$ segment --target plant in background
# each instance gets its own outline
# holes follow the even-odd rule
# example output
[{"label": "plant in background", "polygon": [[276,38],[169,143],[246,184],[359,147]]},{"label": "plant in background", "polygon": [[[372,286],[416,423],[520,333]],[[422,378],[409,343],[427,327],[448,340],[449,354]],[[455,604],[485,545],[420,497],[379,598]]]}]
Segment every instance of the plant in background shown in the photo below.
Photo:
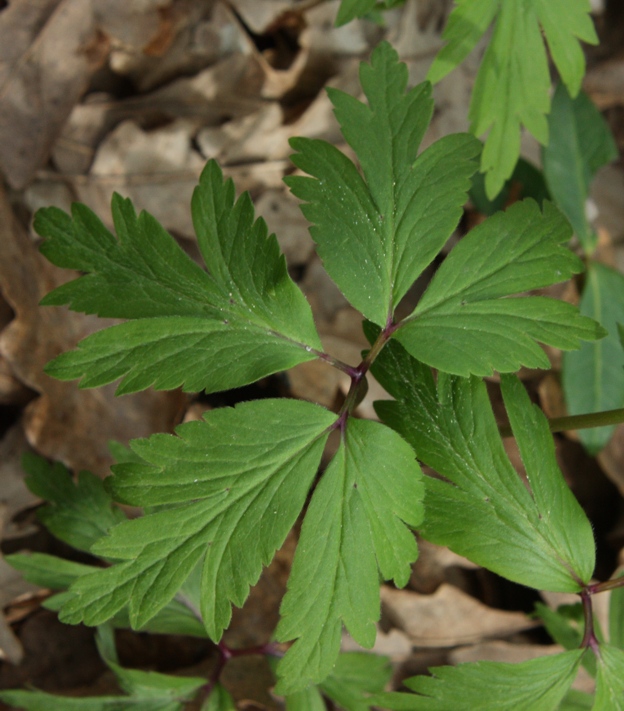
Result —
[{"label": "plant in background", "polygon": [[[485,187],[489,199],[494,199],[514,170],[520,153],[520,130],[525,127],[543,146],[549,142],[549,129],[546,116],[550,110],[551,81],[545,42],[556,67],[571,96],[578,96],[585,70],[585,59],[579,41],[597,45],[598,40],[590,15],[590,0],[455,0],[455,5],[443,34],[446,44],[439,52],[426,77],[435,84],[465,60],[488,30],[492,27],[492,34],[478,73],[472,95],[469,115],[471,132],[478,136],[488,133],[481,159],[481,170],[485,175]],[[378,9],[387,9],[397,4],[391,0],[384,2],[373,0],[342,0],[337,22],[344,23]]]},{"label": "plant in background", "polygon": [[[379,577],[404,586],[418,552],[411,528],[514,581],[540,589],[579,593],[587,623],[579,649],[518,665],[480,663],[442,669],[411,683],[417,694],[373,696],[369,702],[392,708],[439,709],[553,709],[566,695],[579,665],[593,654],[598,668],[595,710],[621,708],[624,652],[594,634],[591,596],[620,582],[591,584],[595,548],[590,525],[557,469],[548,424],[513,374],[521,367],[549,367],[539,342],[568,350],[606,335],[604,329],[569,304],[525,292],[566,280],[582,270],[582,262],[563,245],[571,235],[566,219],[550,203],[520,202],[480,224],[451,251],[412,314],[397,321],[395,311],[408,289],[439,252],[458,223],[482,147],[471,134],[448,135],[417,155],[434,108],[428,81],[406,92],[408,71],[388,44],[382,43],[359,72],[367,104],[334,89],[328,91],[344,136],[358,157],[361,171],[334,146],[318,140],[293,139],[294,163],[309,176],[286,178],[298,198],[327,271],[351,304],[367,318],[371,347],[358,365],[343,363],[323,350],[306,300],[291,280],[275,240],[255,217],[247,194],[238,199],[214,162],[208,163],[192,201],[193,220],[207,272],[192,261],[149,214],[136,215],[127,199],[113,198],[114,237],[85,206],[75,206],[72,217],[50,207],[35,218],[44,253],[53,263],[85,273],[47,296],[44,303],[128,321],[92,335],[48,365],[49,374],[94,388],[121,378],[118,394],[151,387],[213,392],[243,385],[310,359],[319,359],[351,376],[351,387],[340,412],[293,400],[265,400],[212,411],[202,421],[183,424],[172,434],[131,442],[132,453],[115,465],[107,486],[116,501],[145,508],[145,515],[132,521],[112,521],[88,549],[112,564],[79,572],[59,601],[61,620],[100,626],[121,618],[136,629],[146,629],[195,585],[195,620],[216,643],[229,623],[232,604],[240,605],[304,509],[329,432],[340,432],[340,447],[315,487],[306,510],[276,638],[293,644],[279,663],[277,692],[312,704],[310,687],[327,684],[338,657],[343,624],[362,646],[372,647],[379,613]],[[530,484],[525,487],[506,457],[481,377],[500,372],[506,405]],[[371,369],[397,401],[377,405],[383,424],[354,418]],[[435,468],[445,480],[423,477],[415,457]],[[511,19],[502,8],[497,29]]]}]

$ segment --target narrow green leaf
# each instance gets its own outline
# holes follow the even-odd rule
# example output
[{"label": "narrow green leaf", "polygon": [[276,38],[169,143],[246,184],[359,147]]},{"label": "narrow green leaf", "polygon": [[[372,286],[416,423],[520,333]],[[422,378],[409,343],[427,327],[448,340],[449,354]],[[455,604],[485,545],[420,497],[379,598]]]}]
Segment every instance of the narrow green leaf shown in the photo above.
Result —
[{"label": "narrow green leaf", "polygon": [[494,711],[553,711],[565,695],[575,678],[584,650],[574,650],[555,655],[543,657],[516,664],[496,662],[480,662],[461,664],[456,667],[445,666],[431,669],[432,677],[420,676],[406,680],[404,684],[414,691],[417,695],[395,693],[379,694],[370,701],[384,708],[402,711]]},{"label": "narrow green leaf", "polygon": [[597,673],[595,701],[591,711],[624,711],[624,651],[609,644],[600,644],[597,654]]},{"label": "narrow green leaf", "polygon": [[457,0],[444,33],[447,44],[441,51],[430,69],[428,79],[437,82],[468,56],[493,22],[494,28],[474,86],[470,109],[471,131],[478,136],[489,131],[481,161],[481,170],[486,173],[486,190],[490,200],[496,196],[512,173],[520,151],[520,129],[525,126],[542,144],[548,143],[548,127],[545,116],[550,108],[550,77],[542,30],[555,63],[572,96],[577,96],[585,69],[585,60],[578,40],[594,44],[598,41],[590,16],[590,0]]},{"label": "narrow green leaf", "polygon": [[535,610],[537,615],[542,621],[547,631],[556,643],[561,645],[567,650],[577,649],[580,645],[583,637],[583,633],[579,627],[572,624],[570,617],[566,616],[542,603],[535,603]]},{"label": "narrow green leaf", "polygon": [[290,177],[285,180],[294,194],[305,202],[301,210],[313,224],[310,231],[329,274],[352,304],[370,320],[381,326],[415,280],[441,249],[460,219],[481,144],[468,134],[457,134],[441,139],[417,157],[418,149],[434,110],[430,84],[425,83],[407,91],[408,69],[389,44],[384,42],[373,51],[370,64],[362,63],[360,69],[361,83],[369,105],[333,88],[328,92],[345,138],[357,154],[363,173],[363,178],[353,163],[335,147],[322,141],[300,138],[290,141],[296,152],[292,161],[312,177]]},{"label": "narrow green leaf", "polygon": [[551,193],[557,204],[569,220],[586,253],[591,255],[596,245],[596,238],[586,216],[586,204],[592,179],[599,168],[618,157],[618,151],[609,128],[601,114],[588,96],[582,92],[573,100],[563,83],[559,83],[553,96],[549,124],[551,138],[547,146],[542,148],[542,160],[546,179]]},{"label": "narrow green leaf", "polygon": [[257,582],[263,565],[267,565],[298,517],[315,476],[323,447],[336,416],[315,404],[290,400],[261,400],[209,412],[204,420],[178,426],[177,435],[157,435],[130,443],[134,452],[140,456],[144,464],[128,463],[115,465],[111,487],[117,499],[139,506],[173,506],[117,526],[92,549],[97,554],[124,561],[80,579],[71,588],[74,597],[64,605],[60,618],[71,623],[101,624],[128,604],[131,625],[137,629],[150,620],[176,594],[195,566],[203,560],[201,614],[209,635],[217,641],[231,618],[231,603],[241,606],[249,593],[249,586]]},{"label": "narrow green leaf", "polygon": [[371,707],[369,694],[383,692],[392,675],[392,668],[387,658],[371,654],[356,652],[340,654],[331,674],[320,686],[323,693],[340,707],[349,711],[368,711]]},{"label": "narrow green leaf", "polygon": [[384,579],[393,579],[400,587],[407,583],[410,573],[410,565],[417,557],[416,539],[406,526],[415,527],[422,521],[422,476],[412,450],[402,438],[379,423],[361,420],[349,420],[340,448],[317,486],[305,517],[276,635],[282,641],[297,639],[277,668],[281,678],[276,689],[277,693],[291,693],[324,680],[332,670],[339,651],[342,622],[360,645],[371,647],[375,639],[375,625],[380,613],[378,569]]},{"label": "narrow green leaf", "polygon": [[26,581],[39,586],[56,590],[65,590],[77,579],[83,575],[98,570],[94,566],[78,563],[47,554],[39,553],[30,553],[28,554],[14,554],[5,556],[4,560],[15,569],[21,571]]},{"label": "narrow green leaf", "polygon": [[592,709],[594,698],[593,694],[570,689],[565,696],[558,708],[557,711],[589,711]]},{"label": "narrow green leaf", "polygon": [[89,552],[93,544],[103,536],[115,525],[125,520],[126,516],[120,509],[112,505],[112,498],[104,489],[102,481],[91,473],[84,471],[80,473],[75,484],[69,471],[60,463],[49,464],[46,460],[32,453],[26,453],[22,460],[22,465],[27,474],[26,483],[31,492],[49,502],[37,511],[39,519],[53,535],[77,549]]},{"label": "narrow green leaf", "polygon": [[511,206],[505,213],[497,213],[474,229],[455,247],[436,273],[426,292],[410,317],[401,322],[395,336],[414,357],[438,369],[458,375],[491,375],[493,371],[514,372],[522,367],[547,368],[551,365],[536,340],[564,349],[578,348],[581,339],[593,340],[606,334],[596,322],[578,314],[576,307],[557,300],[536,296],[506,297],[566,280],[583,268],[580,259],[561,244],[569,239],[569,227],[560,212],[547,202],[542,213],[534,201],[526,200]]},{"label": "narrow green leaf", "polygon": [[118,393],[131,392],[149,387],[221,390],[239,386],[316,357],[312,349],[321,349],[308,302],[290,278],[274,234],[268,237],[266,225],[262,219],[254,220],[253,206],[247,193],[236,201],[232,181],[225,181],[215,161],[208,162],[193,197],[192,212],[199,245],[209,272],[204,272],[146,212],[137,217],[129,201],[117,196],[113,197],[113,215],[118,238],[109,233],[95,215],[84,206],[74,206],[73,219],[53,207],[39,212],[35,227],[45,239],[42,250],[53,263],[88,273],[64,285],[44,298],[43,304],[69,304],[72,309],[100,315],[137,320],[113,327],[83,340],[76,351],[63,354],[49,364],[46,372],[60,379],[82,378],[82,387],[96,387],[125,376]]},{"label": "narrow green leaf", "polygon": [[439,373],[437,389],[429,369],[409,356],[399,344],[390,342],[374,364],[373,373],[397,402],[381,401],[374,404],[380,418],[404,436],[414,448],[418,458],[444,476],[449,482],[425,477],[427,517],[421,531],[424,537],[451,549],[509,579],[538,589],[577,592],[590,580],[594,566],[594,544],[591,526],[565,482],[557,466],[552,438],[544,415],[531,404],[521,384],[512,376],[501,377],[504,399],[527,473],[530,489],[524,485],[505,453],[484,383],[476,378],[464,379]]},{"label": "narrow green leaf", "polygon": [[14,708],[30,711],[182,711],[183,704],[166,700],[159,701],[152,699],[133,699],[122,696],[110,696],[77,698],[60,696],[38,691],[27,691],[16,690],[12,691],[0,691],[0,700]]},{"label": "narrow green leaf", "polygon": [[[617,587],[612,590],[610,594],[609,613],[609,640],[610,644],[620,649],[624,649],[624,587]],[[614,577],[620,577],[624,576],[624,571],[620,570]]]},{"label": "narrow green leaf", "polygon": [[[618,337],[617,322],[624,322],[624,276],[615,270],[596,262],[591,262],[588,266],[587,276],[579,307],[581,314],[596,320],[606,329],[607,335],[604,339],[591,343],[583,343],[579,351],[564,354],[562,373],[562,381],[568,412],[572,415],[604,411],[624,407],[624,354]],[[607,444],[616,426],[578,430],[578,436],[588,452],[595,455]]]}]

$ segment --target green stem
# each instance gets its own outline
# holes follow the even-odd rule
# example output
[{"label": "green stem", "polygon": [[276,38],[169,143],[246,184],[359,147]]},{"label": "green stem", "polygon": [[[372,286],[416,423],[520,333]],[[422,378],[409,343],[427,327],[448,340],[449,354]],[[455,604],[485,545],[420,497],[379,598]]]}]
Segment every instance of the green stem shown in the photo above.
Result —
[{"label": "green stem", "polygon": [[[620,408],[612,410],[594,413],[590,413],[549,419],[548,422],[550,431],[554,433],[563,431],[583,429],[624,423],[624,408]],[[502,437],[509,437],[514,436],[509,425],[508,425],[498,428]]]}]

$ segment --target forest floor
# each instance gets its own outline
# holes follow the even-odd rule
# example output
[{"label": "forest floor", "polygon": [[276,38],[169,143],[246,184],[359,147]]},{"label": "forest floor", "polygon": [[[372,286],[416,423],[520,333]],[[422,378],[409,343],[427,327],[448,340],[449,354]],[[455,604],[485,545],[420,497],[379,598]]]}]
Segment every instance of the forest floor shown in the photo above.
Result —
[{"label": "forest floor", "polygon": [[[357,364],[364,346],[360,317],[325,274],[297,204],[281,180],[293,171],[288,138],[299,135],[324,139],[345,148],[324,87],[330,85],[359,96],[358,66],[382,37],[390,40],[409,67],[411,85],[423,81],[432,59],[442,45],[441,33],[452,4],[449,0],[409,0],[403,8],[387,13],[385,27],[363,20],[335,29],[336,2],[309,3],[304,0],[160,0],[92,2],[85,0],[0,0],[0,477],[0,530],[3,554],[25,550],[53,553],[81,561],[86,559],[51,537],[36,520],[40,500],[26,488],[20,459],[27,450],[105,478],[112,460],[107,443],[171,431],[178,423],[199,418],[205,410],[251,398],[283,394],[337,407],[345,396],[350,379],[316,361],[240,391],[207,397],[152,391],[115,398],[114,385],[93,391],[51,379],[42,372],[45,363],[103,324],[99,319],[37,304],[48,291],[72,278],[72,274],[49,264],[39,253],[31,219],[38,208],[52,204],[68,210],[73,201],[84,202],[110,225],[110,199],[114,190],[131,198],[136,208],[150,211],[192,256],[198,255],[188,205],[205,160],[215,157],[240,191],[249,190],[259,213],[277,234],[291,272],[311,302],[326,348],[344,361]],[[448,551],[424,542],[407,589],[382,588],[383,613],[374,653],[388,655],[395,669],[393,685],[434,665],[482,659],[518,661],[554,652],[557,648],[531,613],[537,600],[555,606],[569,599],[563,595],[541,595],[507,582]],[[63,625],[41,605],[50,592],[27,583],[0,557],[0,689],[32,687],[73,697],[117,692],[114,677],[98,656],[91,628]],[[588,456],[574,434],[556,436],[557,453],[564,476],[592,520],[598,544],[598,576],[606,580],[624,560],[624,429],[622,425],[598,457]],[[603,42],[589,51],[585,89],[604,113],[621,152],[624,147],[624,14],[597,5],[595,20]],[[121,663],[129,667],[208,676],[219,660],[214,644],[204,639],[119,631],[117,638]],[[225,640],[233,648],[267,643],[275,627],[296,541],[294,532],[234,618]],[[619,160],[599,172],[592,193],[600,239],[599,260],[624,271],[624,164]],[[446,134],[468,129],[468,105],[482,47],[435,88],[436,111],[424,145]],[[240,657],[229,663],[221,679],[241,708],[280,708],[269,667],[261,657]],[[521,372],[525,384],[550,417],[565,413],[560,383],[561,354],[550,350],[552,370]],[[385,394],[374,382],[357,414],[374,418],[372,402]],[[523,138],[523,156],[539,165],[539,146],[529,137]],[[469,204],[456,239],[481,217]],[[496,405],[501,401],[495,379],[489,385]],[[408,297],[416,301],[426,284],[420,282]],[[578,678],[580,688],[591,689],[589,676]],[[575,299],[574,285],[568,285],[562,296]],[[599,602],[599,615],[606,610],[607,594]],[[343,648],[356,648],[347,636]],[[512,462],[519,459],[509,443]]]}]

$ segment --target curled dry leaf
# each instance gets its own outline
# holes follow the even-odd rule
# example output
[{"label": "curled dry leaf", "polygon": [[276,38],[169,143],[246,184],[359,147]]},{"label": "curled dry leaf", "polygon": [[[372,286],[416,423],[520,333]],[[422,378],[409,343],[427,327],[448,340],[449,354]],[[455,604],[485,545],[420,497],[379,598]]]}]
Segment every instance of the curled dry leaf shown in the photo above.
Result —
[{"label": "curled dry leaf", "polygon": [[131,438],[145,436],[157,431],[170,430],[182,402],[180,393],[158,393],[151,391],[115,399],[113,386],[97,390],[79,390],[76,384],[57,381],[44,374],[43,367],[56,355],[73,347],[77,341],[103,325],[102,320],[68,312],[59,308],[42,309],[38,305],[42,297],[52,289],[68,280],[71,275],[51,265],[38,252],[34,244],[13,215],[5,195],[0,191],[0,289],[16,316],[0,333],[0,355],[6,359],[17,379],[41,395],[27,406],[24,416],[24,428],[29,443],[44,456],[62,461],[72,469],[87,469],[102,475],[106,474],[111,460],[106,443],[111,439],[126,442]]},{"label": "curled dry leaf", "polygon": [[409,636],[415,646],[424,647],[448,647],[475,642],[494,637],[504,637],[520,631],[532,628],[539,624],[520,612],[509,612],[489,607],[451,585],[443,584],[431,595],[423,595],[409,591],[393,589],[387,586],[382,587],[381,594],[382,606],[390,621]]},{"label": "curled dry leaf", "polygon": [[13,188],[21,188],[28,184],[36,172],[47,160],[53,143],[72,109],[87,88],[90,77],[102,64],[108,54],[109,44],[108,38],[96,28],[91,0],[51,0],[35,3],[24,0],[14,0],[0,16],[0,168]]}]

